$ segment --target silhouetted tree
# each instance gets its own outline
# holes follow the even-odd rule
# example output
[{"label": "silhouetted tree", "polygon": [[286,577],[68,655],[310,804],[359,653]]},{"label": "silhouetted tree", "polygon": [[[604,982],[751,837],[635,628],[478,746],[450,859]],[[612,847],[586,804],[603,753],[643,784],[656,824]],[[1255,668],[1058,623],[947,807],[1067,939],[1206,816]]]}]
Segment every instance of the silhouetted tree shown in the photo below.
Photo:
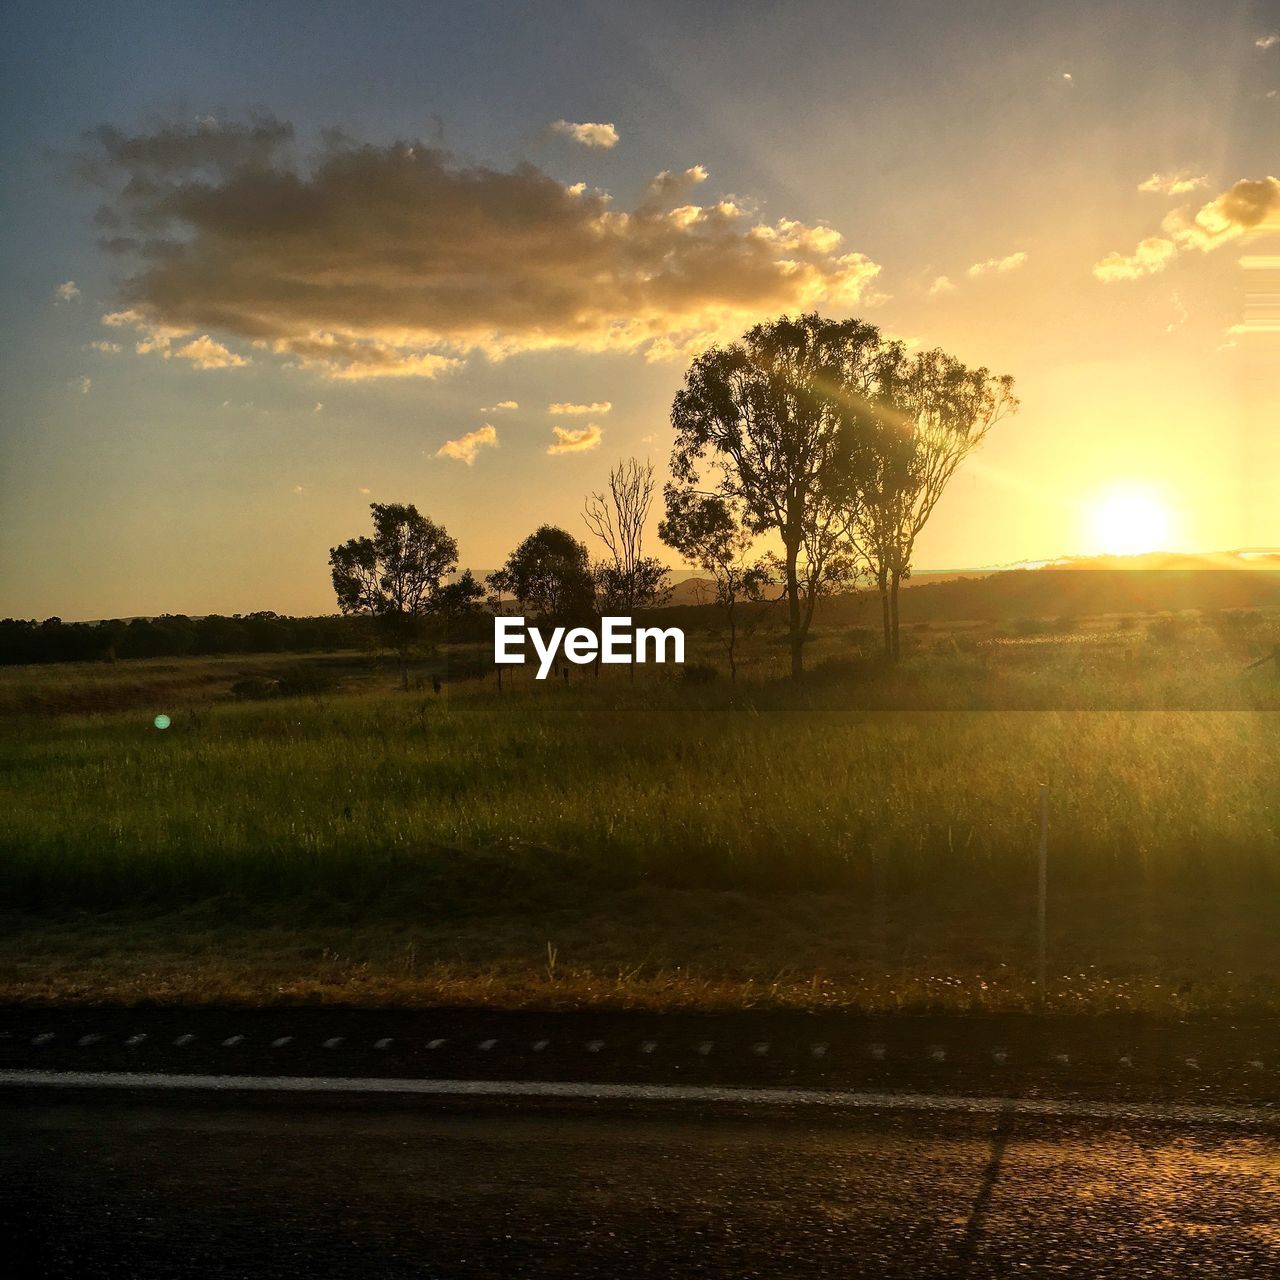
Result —
[{"label": "silhouetted tree", "polygon": [[469,570],[451,585],[444,580],[457,570],[458,543],[443,528],[418,512],[414,505],[372,503],[374,536],[351,539],[329,551],[332,580],[340,609],[347,615],[365,614],[375,620],[382,635],[398,654],[402,687],[408,688],[407,655],[418,635],[422,619],[472,605],[482,592]]},{"label": "silhouetted tree", "polygon": [[909,575],[916,541],[955,471],[999,419],[1017,410],[1012,377],[992,375],[986,368],[970,369],[945,352],[935,349],[893,362],[875,395],[859,400],[850,435],[853,483],[846,486],[844,506],[852,543],[867,563],[879,589],[886,658],[896,662],[900,655],[898,600],[900,584]]},{"label": "silhouetted tree", "polygon": [[512,596],[526,613],[557,623],[580,622],[591,616],[594,588],[586,546],[564,529],[544,524],[521,542],[508,558],[503,568],[489,578],[489,585],[495,592]]},{"label": "silhouetted tree", "polygon": [[[677,484],[710,493],[741,509],[743,522],[752,534],[775,534],[781,543],[780,572],[787,603],[792,676],[799,679],[803,672],[803,651],[818,596],[849,585],[855,561],[845,549],[849,493],[853,492],[851,432],[861,401],[877,389],[881,366],[899,356],[900,345],[883,341],[877,327],[857,320],[835,321],[808,314],[755,326],[737,343],[710,349],[694,361],[673,404],[672,419],[677,438],[670,465]],[[702,468],[713,471],[704,482]]]},{"label": "silhouetted tree", "polygon": [[589,495],[584,512],[586,524],[605,546],[608,558],[594,568],[598,612],[602,614],[631,616],[638,609],[651,608],[665,602],[670,593],[667,570],[658,560],[643,555],[643,536],[652,503],[655,486],[653,465],[632,458],[615,466],[610,472],[608,493],[598,492]]},{"label": "silhouetted tree", "polygon": [[759,602],[771,581],[770,567],[761,562],[749,563],[747,559],[753,540],[725,499],[669,484],[664,489],[666,517],[659,525],[659,537],[687,560],[696,564],[713,579],[716,603],[725,617],[724,645],[732,679],[736,680],[736,650],[738,634],[737,606],[741,602]]}]

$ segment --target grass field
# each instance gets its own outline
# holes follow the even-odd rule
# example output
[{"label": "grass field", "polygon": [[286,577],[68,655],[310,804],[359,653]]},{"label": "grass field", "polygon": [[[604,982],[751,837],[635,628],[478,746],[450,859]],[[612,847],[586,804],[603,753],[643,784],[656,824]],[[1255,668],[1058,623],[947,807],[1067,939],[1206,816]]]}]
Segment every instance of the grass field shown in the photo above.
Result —
[{"label": "grass field", "polygon": [[[768,631],[750,640],[742,680],[681,678],[677,671],[574,673],[572,684],[471,680],[402,694],[363,657],[229,659],[12,669],[2,675],[0,998],[231,1000],[304,999],[709,1006],[768,1004],[878,1008],[1031,1008],[1039,783],[1050,785],[1050,995],[1054,1007],[1172,1009],[1280,1006],[1280,683],[1208,624],[1149,625],[1100,618],[1070,631],[998,637],[966,629],[915,632],[903,670],[890,677],[857,652],[865,637],[831,631],[813,644],[814,675],[801,690],[776,677],[786,653]],[[310,695],[233,701],[226,691],[245,675],[293,677],[305,667]]]}]

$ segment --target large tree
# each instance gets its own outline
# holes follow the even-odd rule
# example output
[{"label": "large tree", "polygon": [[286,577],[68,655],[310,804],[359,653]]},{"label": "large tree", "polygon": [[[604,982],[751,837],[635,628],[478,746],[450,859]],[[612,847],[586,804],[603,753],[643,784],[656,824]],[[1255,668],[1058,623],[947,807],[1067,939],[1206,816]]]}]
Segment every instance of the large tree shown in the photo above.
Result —
[{"label": "large tree", "polygon": [[901,582],[910,575],[916,542],[955,471],[1000,419],[1018,408],[1011,376],[991,374],[986,368],[970,368],[938,348],[900,359],[887,368],[877,393],[862,400],[852,426],[851,449],[857,460],[851,470],[857,481],[846,489],[844,506],[851,538],[875,578],[880,595],[886,659],[896,662],[900,655],[898,599]]},{"label": "large tree", "polygon": [[884,340],[876,326],[857,320],[834,321],[807,314],[755,326],[738,342],[708,350],[693,362],[671,411],[677,438],[670,465],[677,484],[721,499],[741,511],[744,525],[753,534],[775,536],[782,548],[779,567],[787,604],[792,676],[799,679],[803,672],[803,649],[820,595],[849,585],[852,559],[846,550],[848,511],[861,455],[855,430],[863,404],[879,392],[883,369],[901,359],[901,345]]},{"label": "large tree", "polygon": [[354,538],[330,550],[329,560],[333,584],[341,612],[348,615],[366,615],[374,619],[382,636],[398,654],[402,686],[408,688],[408,653],[419,636],[423,618],[446,615],[472,606],[482,591],[468,569],[455,582],[446,581],[457,570],[458,546],[445,529],[420,513],[413,504],[371,504],[374,536]]},{"label": "large tree", "polygon": [[639,609],[654,607],[665,602],[670,593],[667,570],[655,557],[644,556],[643,539],[655,489],[653,464],[632,458],[616,465],[610,472],[607,492],[595,492],[587,497],[583,519],[605,548],[607,556],[593,568],[598,612],[602,614],[631,616]]}]

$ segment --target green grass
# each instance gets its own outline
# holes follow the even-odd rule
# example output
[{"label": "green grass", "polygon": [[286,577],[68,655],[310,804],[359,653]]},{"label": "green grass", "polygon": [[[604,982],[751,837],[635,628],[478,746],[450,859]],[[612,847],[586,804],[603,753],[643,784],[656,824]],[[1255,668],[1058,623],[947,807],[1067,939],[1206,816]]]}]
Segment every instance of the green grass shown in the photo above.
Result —
[{"label": "green grass", "polygon": [[[1049,783],[1054,992],[1059,1005],[1161,1008],[1277,1004],[1274,911],[1280,884],[1280,681],[1251,672],[1206,629],[1171,647],[1096,636],[1039,646],[962,645],[969,633],[919,635],[903,671],[891,679],[849,656],[849,636],[832,633],[814,643],[818,675],[801,691],[771,677],[786,656],[769,635],[752,640],[743,682],[692,686],[661,671],[536,686],[523,676],[499,696],[491,680],[402,695],[352,657],[329,659],[348,685],[326,696],[237,703],[222,695],[242,672],[271,669],[271,660],[149,664],[8,673],[0,682],[0,706],[46,708],[7,716],[0,742],[0,892],[7,915],[0,960],[8,997],[229,999],[310,998],[650,1004],[848,1004],[863,1007],[1024,1007],[1029,1001],[1038,784]],[[96,683],[106,709],[85,713]],[[158,710],[173,716],[168,731],[150,726]]]}]

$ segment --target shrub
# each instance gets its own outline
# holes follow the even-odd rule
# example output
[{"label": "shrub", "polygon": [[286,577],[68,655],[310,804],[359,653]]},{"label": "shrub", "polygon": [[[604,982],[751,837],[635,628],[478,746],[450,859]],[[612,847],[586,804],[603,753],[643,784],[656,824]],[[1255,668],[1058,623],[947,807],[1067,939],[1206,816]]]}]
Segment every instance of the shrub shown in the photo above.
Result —
[{"label": "shrub", "polygon": [[682,680],[686,683],[692,685],[705,685],[713,683],[718,677],[719,671],[714,665],[703,663],[688,663],[682,669]]},{"label": "shrub", "polygon": [[282,692],[281,681],[258,676],[245,677],[233,684],[230,691],[233,697],[243,700],[259,700],[277,696]]}]

